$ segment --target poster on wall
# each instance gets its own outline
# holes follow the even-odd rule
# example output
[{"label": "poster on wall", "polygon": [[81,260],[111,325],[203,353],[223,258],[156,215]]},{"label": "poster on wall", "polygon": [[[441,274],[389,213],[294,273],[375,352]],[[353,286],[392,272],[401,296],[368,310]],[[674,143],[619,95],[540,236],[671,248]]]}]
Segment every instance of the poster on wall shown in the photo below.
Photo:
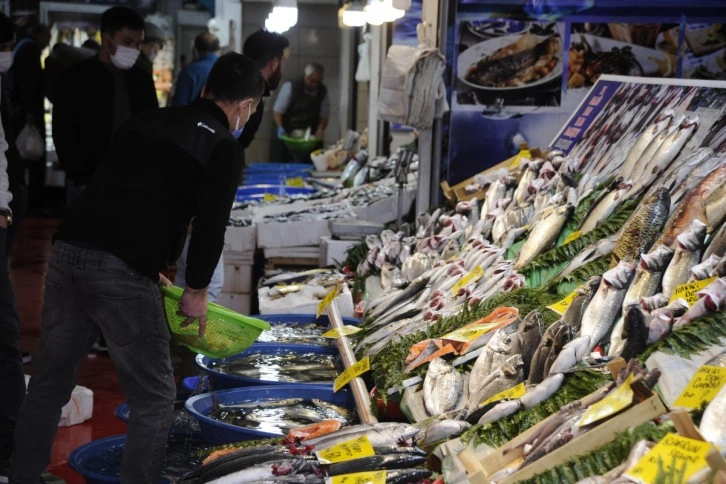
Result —
[{"label": "poster on wall", "polygon": [[710,80],[726,80],[726,24],[686,24],[684,36],[685,42],[685,52],[682,66],[684,78]]}]

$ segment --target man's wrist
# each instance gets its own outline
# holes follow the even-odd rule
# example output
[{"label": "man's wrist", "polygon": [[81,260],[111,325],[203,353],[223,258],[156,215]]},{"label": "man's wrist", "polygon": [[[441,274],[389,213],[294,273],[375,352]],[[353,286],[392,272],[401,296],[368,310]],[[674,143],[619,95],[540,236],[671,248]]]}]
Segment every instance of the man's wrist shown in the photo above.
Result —
[{"label": "man's wrist", "polygon": [[201,294],[206,293],[207,289],[208,288],[195,289],[187,286],[186,291],[189,293],[193,295],[197,295]]}]

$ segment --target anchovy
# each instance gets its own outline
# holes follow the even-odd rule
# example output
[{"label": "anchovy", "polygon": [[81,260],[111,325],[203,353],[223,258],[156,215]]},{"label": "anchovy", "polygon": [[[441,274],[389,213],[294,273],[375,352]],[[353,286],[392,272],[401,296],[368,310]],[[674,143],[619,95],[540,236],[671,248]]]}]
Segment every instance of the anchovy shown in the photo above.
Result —
[{"label": "anchovy", "polygon": [[625,180],[631,179],[631,175],[636,163],[641,157],[643,153],[649,145],[669,124],[675,115],[673,109],[667,109],[658,115],[654,122],[643,130],[640,136],[632,147],[623,163],[620,173],[622,178]]},{"label": "anchovy", "polygon": [[641,254],[641,259],[636,269],[633,281],[625,295],[624,304],[641,301],[640,299],[654,295],[658,292],[664,272],[673,258],[674,251],[665,245],[660,245],[648,254]]},{"label": "anchovy", "polygon": [[429,414],[433,416],[439,415],[451,410],[456,407],[463,394],[464,388],[464,376],[456,370],[449,364],[441,358],[435,358],[429,364],[423,386],[424,390],[424,401],[425,407]]},{"label": "anchovy", "polygon": [[532,229],[521,250],[515,265],[515,270],[520,270],[535,258],[536,256],[549,249],[554,245],[562,229],[574,210],[572,205],[568,204],[554,209],[546,216],[541,219]]},{"label": "anchovy", "polygon": [[620,261],[637,261],[642,253],[649,250],[666,221],[670,208],[670,196],[666,188],[661,188],[649,197],[642,201],[625,224],[616,243],[613,253],[610,268],[614,268]]},{"label": "anchovy", "polygon": [[706,234],[707,226],[699,220],[695,219],[687,230],[677,237],[677,246],[673,258],[663,276],[662,287],[663,285],[663,294],[667,297],[671,297],[677,286],[687,282],[691,274],[691,270],[700,260],[700,254]]},{"label": "anchovy", "polygon": [[627,288],[634,274],[635,266],[633,262],[621,261],[616,267],[606,272],[603,276],[599,289],[586,309],[583,317],[580,335],[590,336],[590,341],[587,349],[588,353],[608,335],[621,309]]}]

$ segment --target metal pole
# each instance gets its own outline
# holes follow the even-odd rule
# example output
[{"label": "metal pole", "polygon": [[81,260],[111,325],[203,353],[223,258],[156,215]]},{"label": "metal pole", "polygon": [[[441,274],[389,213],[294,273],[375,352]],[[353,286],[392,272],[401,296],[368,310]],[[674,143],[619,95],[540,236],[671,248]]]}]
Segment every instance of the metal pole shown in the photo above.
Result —
[{"label": "metal pole", "polygon": [[[361,422],[364,424],[374,424],[378,422],[377,418],[371,413],[371,401],[365,383],[362,378],[356,376],[349,384],[355,400]],[[336,342],[346,370],[357,362],[348,338],[341,333]],[[334,302],[330,303],[327,308],[327,313],[332,327],[342,330],[343,324],[341,316]]]}]

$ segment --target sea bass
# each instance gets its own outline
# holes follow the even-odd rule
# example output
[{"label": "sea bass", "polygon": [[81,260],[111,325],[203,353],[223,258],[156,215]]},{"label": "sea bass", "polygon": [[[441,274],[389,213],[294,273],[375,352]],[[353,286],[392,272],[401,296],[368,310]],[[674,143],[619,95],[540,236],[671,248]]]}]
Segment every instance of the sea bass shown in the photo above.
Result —
[{"label": "sea bass", "polygon": [[620,233],[613,252],[610,268],[614,268],[620,261],[637,261],[642,253],[649,250],[666,221],[670,208],[670,196],[667,189],[661,188],[652,195],[641,202],[627,221]]},{"label": "sea bass", "polygon": [[684,114],[680,114],[670,118],[668,125],[655,136],[643,151],[637,162],[632,170],[629,178],[632,180],[640,180],[649,167],[649,163],[660,147],[666,140],[670,136],[677,131],[680,124],[686,118]]},{"label": "sea bass", "polygon": [[666,109],[656,117],[653,123],[644,129],[629,152],[621,167],[620,175],[625,181],[630,179],[636,163],[649,145],[669,124],[675,115],[673,109]]},{"label": "sea bass", "polygon": [[620,312],[627,288],[630,283],[635,270],[635,262],[621,261],[617,266],[604,274],[597,292],[583,314],[580,336],[590,336],[590,341],[588,347],[588,354],[602,340],[609,334],[613,324]]},{"label": "sea bass", "polygon": [[626,294],[624,301],[625,306],[631,302],[638,302],[642,298],[655,295],[658,291],[665,271],[672,259],[674,250],[664,245],[659,245],[654,250],[649,253],[641,255],[641,259],[636,269],[633,281]]},{"label": "sea bass", "polygon": [[518,271],[525,266],[540,254],[549,249],[554,245],[562,229],[574,210],[572,205],[568,204],[553,209],[533,227],[521,250],[514,268]]},{"label": "sea bass", "polygon": [[685,283],[689,280],[693,266],[699,263],[701,251],[706,234],[707,226],[696,218],[691,224],[689,228],[677,237],[677,244],[674,255],[663,276],[662,287],[663,285],[663,294],[667,297],[671,297],[678,285]]}]

